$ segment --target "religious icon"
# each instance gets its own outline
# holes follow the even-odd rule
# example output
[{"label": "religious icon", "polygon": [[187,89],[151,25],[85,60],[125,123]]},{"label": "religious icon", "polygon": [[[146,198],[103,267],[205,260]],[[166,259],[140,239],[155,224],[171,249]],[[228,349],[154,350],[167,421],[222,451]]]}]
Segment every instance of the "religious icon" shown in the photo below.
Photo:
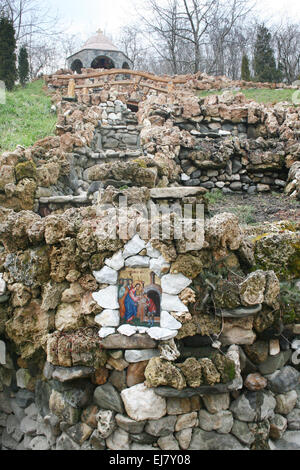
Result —
[{"label": "religious icon", "polygon": [[159,277],[156,281],[156,274],[145,268],[125,268],[119,273],[118,291],[120,310],[121,324],[131,324],[137,326],[144,326],[151,327],[160,325],[161,301],[161,294],[162,292]]}]

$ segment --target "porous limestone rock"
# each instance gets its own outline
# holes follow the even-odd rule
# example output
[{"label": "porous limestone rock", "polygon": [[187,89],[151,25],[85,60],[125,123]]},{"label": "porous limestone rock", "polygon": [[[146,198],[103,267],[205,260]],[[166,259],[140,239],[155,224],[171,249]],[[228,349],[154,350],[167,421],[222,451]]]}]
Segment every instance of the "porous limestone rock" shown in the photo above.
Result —
[{"label": "porous limestone rock", "polygon": [[39,301],[33,299],[27,306],[20,308],[16,308],[14,311],[14,316],[6,322],[6,333],[11,340],[16,344],[18,350],[23,358],[30,357],[38,350],[47,343],[47,337],[53,321],[54,319],[52,315],[42,309]]},{"label": "porous limestone rock", "polygon": [[210,219],[206,225],[205,230],[205,237],[209,244],[212,249],[231,250],[231,251],[238,250],[241,245],[242,241],[242,231],[239,225],[238,217],[231,213],[223,213],[217,215]]},{"label": "porous limestone rock", "polygon": [[220,353],[215,353],[212,357],[213,362],[217,369],[220,374],[220,382],[224,384],[226,384],[234,380],[238,372],[235,362],[229,357],[224,355]]},{"label": "porous limestone rock", "polygon": [[180,357],[180,353],[178,349],[174,340],[175,339],[173,339],[166,341],[162,341],[160,342],[158,347],[160,352],[160,358],[169,361],[174,361]]},{"label": "porous limestone rock", "polygon": [[170,270],[171,274],[176,275],[180,273],[187,278],[193,280],[202,272],[203,268],[203,264],[200,257],[196,257],[189,254],[179,255],[176,260],[172,265]]},{"label": "porous limestone rock", "polygon": [[156,358],[151,358],[145,370],[146,386],[150,388],[164,385],[166,386],[170,386],[178,390],[181,390],[186,387],[186,382],[184,377],[180,370],[171,363],[162,359],[159,357],[154,357]]},{"label": "porous limestone rock", "polygon": [[221,377],[213,362],[209,359],[208,358],[204,358],[199,360],[202,370],[203,384],[212,386],[213,385],[220,383]]},{"label": "porous limestone rock", "polygon": [[248,306],[260,304],[264,303],[264,295],[266,287],[266,272],[259,270],[254,272],[247,276],[246,280],[241,283],[239,287],[240,287],[240,294],[241,300],[243,305]]},{"label": "porous limestone rock", "polygon": [[202,368],[200,363],[197,359],[193,358],[189,358],[182,364],[178,364],[186,380],[188,386],[194,388],[198,387],[203,384],[202,372]]}]

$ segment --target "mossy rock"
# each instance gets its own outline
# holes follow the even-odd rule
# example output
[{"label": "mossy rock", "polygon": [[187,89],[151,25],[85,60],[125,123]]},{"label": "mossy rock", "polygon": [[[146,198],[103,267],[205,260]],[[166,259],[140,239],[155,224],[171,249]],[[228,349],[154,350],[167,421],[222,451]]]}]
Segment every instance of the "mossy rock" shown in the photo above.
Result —
[{"label": "mossy rock", "polygon": [[221,379],[221,376],[213,362],[209,359],[208,358],[204,358],[199,360],[199,363],[202,369],[203,384],[212,386],[218,383],[220,383]]},{"label": "mossy rock", "polygon": [[281,233],[272,234],[254,241],[255,245],[255,259],[256,265],[254,269],[262,269],[266,271],[273,270],[279,279],[283,281],[300,278],[300,232],[290,232],[286,231]]},{"label": "mossy rock", "polygon": [[187,359],[186,360],[185,362],[181,364],[177,364],[179,368],[180,368],[184,375],[188,386],[194,388],[196,388],[202,385],[203,381],[202,374],[202,369],[199,361],[195,358],[192,357]]},{"label": "mossy rock", "polygon": [[196,322],[194,318],[192,320],[187,322],[183,324],[181,329],[179,330],[177,335],[176,338],[178,340],[188,337],[191,337],[196,335],[198,331],[198,327]]},{"label": "mossy rock", "polygon": [[15,167],[15,173],[17,182],[25,178],[33,179],[37,180],[37,171],[35,163],[30,160],[23,163],[18,163]]},{"label": "mossy rock", "polygon": [[141,159],[134,159],[136,160],[132,160],[136,163],[142,168],[147,168],[147,164],[145,160]]},{"label": "mossy rock", "polygon": [[222,318],[214,315],[206,314],[202,314],[198,315],[195,315],[193,319],[194,319],[194,321],[197,325],[197,333],[203,336],[216,335],[220,334],[222,327]]},{"label": "mossy rock", "polygon": [[263,304],[262,311],[257,314],[254,318],[253,322],[253,326],[255,330],[257,333],[261,333],[272,326],[276,320],[276,316],[274,310],[269,307]]},{"label": "mossy rock", "polygon": [[176,367],[168,361],[155,357],[150,360],[145,370],[146,385],[150,388],[153,387],[165,386],[169,386],[174,388],[178,390],[183,390],[186,386],[186,382],[183,374],[180,369]]},{"label": "mossy rock", "polygon": [[281,284],[281,291],[279,300],[280,304],[280,313],[281,319],[284,324],[291,324],[300,322],[300,293],[299,288],[295,286],[293,282],[285,282]]},{"label": "mossy rock", "polygon": [[179,255],[175,262],[171,265],[171,274],[177,274],[181,273],[190,279],[194,279],[201,273],[203,268],[203,264],[200,258],[190,255]]},{"label": "mossy rock", "polygon": [[238,284],[225,280],[220,280],[217,285],[214,294],[214,299],[216,308],[229,309],[233,309],[238,307],[241,305],[241,301],[239,292],[239,288]]},{"label": "mossy rock", "polygon": [[218,371],[220,373],[221,383],[225,384],[230,382],[234,380],[236,375],[235,362],[230,359],[224,355],[220,353],[216,353],[212,356],[212,360]]}]

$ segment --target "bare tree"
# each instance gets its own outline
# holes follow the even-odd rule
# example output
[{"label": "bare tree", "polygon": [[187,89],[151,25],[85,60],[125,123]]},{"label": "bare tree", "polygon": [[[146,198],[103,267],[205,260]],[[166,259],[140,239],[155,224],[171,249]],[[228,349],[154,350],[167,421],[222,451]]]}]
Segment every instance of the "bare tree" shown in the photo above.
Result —
[{"label": "bare tree", "polygon": [[285,80],[290,84],[299,78],[300,74],[300,28],[299,24],[295,24],[288,20],[284,23],[281,23],[279,26],[274,28],[274,33],[275,45],[278,61]]},{"label": "bare tree", "polygon": [[143,33],[140,28],[136,25],[129,25],[122,28],[119,38],[117,41],[121,50],[124,52],[131,61],[134,69],[144,69],[147,62],[146,60],[147,52],[149,45],[146,44],[144,38]]},{"label": "bare tree", "polygon": [[57,14],[53,15],[50,8],[45,0],[0,0],[0,12],[4,12],[13,22],[15,29],[17,41],[27,42],[28,35],[32,36],[39,35],[43,35],[48,36],[57,34],[59,27],[59,19]]},{"label": "bare tree", "polygon": [[54,62],[58,60],[59,52],[58,42],[62,37],[62,33],[67,27],[66,25],[62,26],[60,24],[58,14],[53,14],[46,0],[0,0],[0,13],[3,13],[11,19],[14,25],[17,43],[18,47],[22,45],[26,46],[29,54],[30,74],[32,79],[42,71],[44,67],[49,68],[51,62],[51,68],[55,68]]},{"label": "bare tree", "polygon": [[179,12],[179,2],[182,0],[168,0],[163,3],[158,0],[148,0],[146,7],[146,14],[141,14],[141,19],[144,26],[144,32],[147,36],[147,40],[155,51],[158,57],[168,64],[171,73],[177,74],[179,69],[179,57],[178,53],[179,41],[178,33],[180,28],[181,16]]}]

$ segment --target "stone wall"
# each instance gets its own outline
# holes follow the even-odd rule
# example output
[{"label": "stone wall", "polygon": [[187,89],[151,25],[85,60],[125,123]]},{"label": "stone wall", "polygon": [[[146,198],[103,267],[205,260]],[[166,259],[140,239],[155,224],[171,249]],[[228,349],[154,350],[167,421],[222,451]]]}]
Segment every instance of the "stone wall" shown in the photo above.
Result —
[{"label": "stone wall", "polygon": [[98,196],[99,190],[111,185],[117,188],[140,186],[149,188],[174,186],[199,187],[210,190],[219,188],[225,193],[246,191],[251,194],[256,192],[283,191],[289,181],[286,192],[296,198],[299,193],[297,182],[299,160],[299,117],[296,110],[282,105],[269,108],[246,100],[242,95],[227,94],[201,99],[189,94],[151,96],[141,104],[138,116],[126,106],[124,96],[115,90],[103,91],[89,95],[79,95],[77,103],[61,100],[56,104],[58,111],[57,136],[45,138],[26,150],[20,147],[15,152],[6,152],[1,156],[0,183],[0,202],[2,206],[19,210],[33,210],[45,215],[53,211],[91,204]]},{"label": "stone wall", "polygon": [[177,177],[183,186],[200,186],[210,190],[218,188],[225,193],[246,191],[251,194],[256,192],[281,191],[285,188],[289,170],[299,159],[299,115],[297,109],[281,104],[270,107],[247,100],[242,94],[234,95],[229,91],[220,96],[212,96],[202,99],[186,94],[162,95],[150,97],[139,106],[139,122],[144,126],[141,132],[141,141],[144,149],[155,158],[168,159],[177,165]]},{"label": "stone wall", "polygon": [[[43,217],[30,212],[1,211],[1,320],[0,327],[2,448],[9,449],[101,450],[144,449],[254,449],[299,447],[299,313],[298,258],[299,230],[275,225],[269,228],[269,235],[245,234],[239,226],[237,218],[231,214],[221,214],[206,221],[203,248],[192,252],[183,241],[142,239],[137,234],[127,240],[104,238],[103,228],[112,217],[112,211],[95,206]],[[121,325],[116,283],[123,265],[148,269],[161,278],[162,308],[160,327]],[[281,280],[295,284],[295,294],[286,303],[281,294]],[[136,188],[127,191],[133,201],[141,198]],[[133,204],[128,212],[131,221],[139,217]],[[114,201],[114,193],[106,192],[106,203]],[[159,195],[167,198],[166,189]],[[142,227],[147,223],[139,220]]]},{"label": "stone wall", "polygon": [[[183,226],[182,207],[185,203],[207,209],[207,191],[224,183],[223,190],[259,190],[259,185],[267,184],[269,190],[282,187],[290,168],[288,191],[297,196],[299,153],[299,113],[295,109],[281,105],[269,107],[246,101],[241,95],[226,94],[201,100],[189,93],[150,96],[142,103],[137,116],[127,107],[124,95],[114,89],[79,95],[76,101],[54,98],[58,112],[57,135],[43,139],[28,149],[18,148],[1,156],[0,179],[0,429],[2,449],[67,450],[150,450],[300,449],[299,360],[300,322],[300,223],[283,222],[241,229],[236,216],[227,212],[199,222],[200,238],[179,238],[175,236]],[[159,324],[126,324],[122,316],[118,285],[123,268],[144,269],[159,280],[160,304]],[[150,223],[140,206],[149,211],[158,202],[162,206]],[[169,235],[162,238],[162,223],[171,223]],[[120,195],[127,199],[127,211],[118,204]],[[125,236],[121,222],[126,214],[128,224]],[[154,222],[160,224],[155,237],[152,230]]]}]

